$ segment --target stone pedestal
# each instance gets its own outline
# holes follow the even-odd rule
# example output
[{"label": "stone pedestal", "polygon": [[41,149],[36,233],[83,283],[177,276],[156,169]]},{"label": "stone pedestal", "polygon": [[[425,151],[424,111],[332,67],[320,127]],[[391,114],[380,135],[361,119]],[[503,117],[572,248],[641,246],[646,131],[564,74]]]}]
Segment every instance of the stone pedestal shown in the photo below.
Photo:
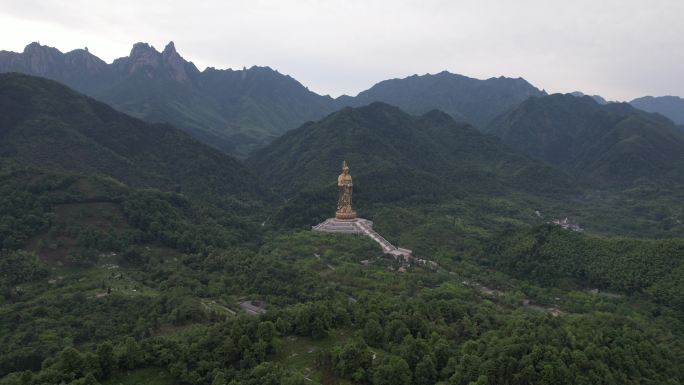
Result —
[{"label": "stone pedestal", "polygon": [[335,218],[339,220],[352,220],[357,218],[356,211],[352,210],[351,211],[345,212],[337,211],[335,215]]},{"label": "stone pedestal", "polygon": [[372,221],[361,218],[346,219],[330,218],[325,221],[317,225],[312,227],[313,231],[350,234],[365,234],[364,229],[364,225],[369,228],[372,228]]}]

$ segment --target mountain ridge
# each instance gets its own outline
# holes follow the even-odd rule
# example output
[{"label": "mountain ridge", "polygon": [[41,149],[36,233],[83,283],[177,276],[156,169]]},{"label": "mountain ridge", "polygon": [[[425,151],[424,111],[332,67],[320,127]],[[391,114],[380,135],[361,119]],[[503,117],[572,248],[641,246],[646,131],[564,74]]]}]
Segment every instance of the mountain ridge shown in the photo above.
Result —
[{"label": "mountain ridge", "polygon": [[632,106],[648,112],[660,113],[662,115],[667,117],[678,125],[684,125],[684,98],[676,96],[661,96],[657,97],[651,96],[646,96],[632,100],[629,102]]},{"label": "mountain ridge", "polygon": [[533,86],[523,78],[494,77],[482,80],[444,71],[435,74],[413,75],[403,78],[390,79],[379,82],[367,90],[361,92],[355,97],[343,97],[346,103],[356,107],[378,101],[394,105],[414,115],[420,115],[434,109],[440,109],[458,120],[467,122],[481,128],[497,115],[513,107],[530,96],[537,96],[546,95],[545,91],[540,90]]},{"label": "mountain ridge", "polygon": [[62,82],[123,112],[148,121],[172,123],[202,141],[229,153],[242,156],[285,131],[334,110],[336,106],[332,98],[320,96],[310,91],[293,78],[266,67],[253,67],[241,70],[217,70],[211,67],[201,71],[190,61],[186,61],[176,50],[174,42],[169,42],[161,53],[148,43],[135,43],[129,56],[118,58],[107,64],[86,50],[76,50],[64,53],[54,48],[31,43],[20,53],[0,51],[0,72],[21,72]]},{"label": "mountain ridge", "polygon": [[608,187],[629,186],[651,182],[663,183],[668,185],[684,183],[684,137],[676,126],[664,116],[639,110],[626,103],[611,103],[601,106],[590,96],[578,97],[568,94],[555,94],[544,97],[528,99],[515,109],[497,117],[485,131],[501,137],[504,142],[531,156],[547,161],[596,186]]},{"label": "mountain ridge", "polygon": [[[240,70],[207,68],[201,71],[190,61],[185,60],[177,51],[174,42],[170,43],[160,52],[147,43],[135,43],[128,56],[118,58],[107,64],[85,49],[79,49],[64,53],[54,48],[34,43],[29,44],[22,53],[0,51],[0,72],[20,72],[60,81],[77,90],[106,103],[121,111],[150,122],[168,122],[182,129],[198,139],[231,154],[243,157],[290,129],[295,128],[308,121],[315,121],[345,106],[357,107],[379,101],[395,105],[417,115],[439,108],[458,120],[471,123],[481,127],[495,116],[515,106],[528,96],[545,94],[521,78],[515,79],[501,77],[481,80],[443,71],[437,74],[416,75],[383,81],[353,97],[344,95],[336,98],[316,94],[290,76],[267,67],[254,66]],[[384,92],[388,85],[403,90],[398,95],[395,91]],[[446,84],[442,87],[434,87],[435,79]],[[406,108],[416,103],[417,108]]]}]

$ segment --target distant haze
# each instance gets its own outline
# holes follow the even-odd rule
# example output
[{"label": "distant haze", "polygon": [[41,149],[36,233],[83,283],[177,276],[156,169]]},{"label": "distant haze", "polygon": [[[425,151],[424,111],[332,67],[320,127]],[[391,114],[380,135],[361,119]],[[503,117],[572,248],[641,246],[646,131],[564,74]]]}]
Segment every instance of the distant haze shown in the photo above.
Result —
[{"label": "distant haze", "polygon": [[415,74],[434,73],[444,70],[478,78],[503,76],[522,77],[548,92],[568,92],[579,90],[588,94],[598,94],[609,100],[627,100],[646,95],[684,95],[684,0],[580,0],[570,1],[544,0],[490,1],[404,0],[378,1],[368,0],[228,1],[218,0],[200,1],[120,0],[115,3],[102,1],[2,0],[0,19],[0,49],[18,51],[33,40],[65,51],[87,46],[92,53],[109,62],[115,58],[128,55],[133,43],[144,40],[161,50],[168,41],[173,40],[180,54],[202,69],[207,66],[219,68],[240,68],[254,65],[269,66],[295,78],[319,94],[354,95],[381,80]]}]

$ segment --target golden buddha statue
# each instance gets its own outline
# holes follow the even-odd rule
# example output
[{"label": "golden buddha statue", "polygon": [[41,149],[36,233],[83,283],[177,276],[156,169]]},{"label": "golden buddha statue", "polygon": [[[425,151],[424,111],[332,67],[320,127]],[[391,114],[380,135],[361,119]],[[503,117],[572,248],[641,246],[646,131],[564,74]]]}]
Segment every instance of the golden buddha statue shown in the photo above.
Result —
[{"label": "golden buddha statue", "polygon": [[338,183],[337,183],[339,191],[337,209],[335,218],[345,220],[356,219],[356,213],[352,207],[352,190],[353,188],[352,177],[349,173],[349,168],[345,159],[342,166],[342,172],[338,177]]}]

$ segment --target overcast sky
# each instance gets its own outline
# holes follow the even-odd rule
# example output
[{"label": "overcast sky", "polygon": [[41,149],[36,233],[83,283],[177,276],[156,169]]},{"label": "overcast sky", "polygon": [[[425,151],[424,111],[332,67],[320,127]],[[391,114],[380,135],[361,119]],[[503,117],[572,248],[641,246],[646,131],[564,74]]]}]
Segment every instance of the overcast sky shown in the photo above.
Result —
[{"label": "overcast sky", "polygon": [[521,77],[550,92],[568,92],[578,90],[616,100],[626,100],[645,95],[684,95],[684,0],[421,0],[350,0],[250,1],[72,0],[0,0],[0,49],[18,51],[33,40],[66,51],[87,46],[91,52],[108,62],[128,54],[133,43],[144,40],[160,50],[172,39],[179,53],[202,69],[209,65],[218,68],[240,68],[254,65],[269,66],[294,77],[314,92],[336,96],[342,94],[354,95],[384,79],[436,72],[444,70],[478,78],[502,76]]}]

